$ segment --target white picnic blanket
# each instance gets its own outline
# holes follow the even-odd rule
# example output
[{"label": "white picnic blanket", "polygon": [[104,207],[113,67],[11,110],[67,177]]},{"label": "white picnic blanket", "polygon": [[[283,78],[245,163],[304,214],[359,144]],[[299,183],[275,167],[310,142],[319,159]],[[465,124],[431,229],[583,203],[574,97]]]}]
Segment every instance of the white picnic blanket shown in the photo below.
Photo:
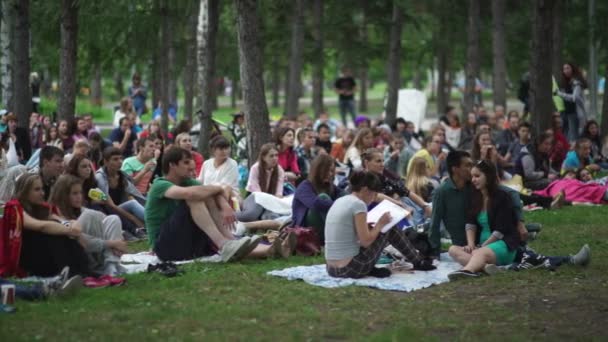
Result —
[{"label": "white picnic blanket", "polygon": [[437,265],[437,269],[433,271],[415,271],[411,273],[393,273],[390,277],[386,278],[365,277],[360,279],[346,278],[338,278],[330,277],[327,273],[325,265],[301,266],[293,267],[281,270],[270,271],[266,274],[286,278],[289,280],[303,280],[307,283],[313,285],[328,288],[334,288],[348,286],[352,285],[370,287],[385,290],[409,292],[439,284],[444,283],[449,281],[447,277],[448,274],[461,268],[459,264],[452,260],[447,253],[441,254],[441,261]]},{"label": "white picnic blanket", "polygon": [[[127,274],[131,274],[145,272],[147,269],[149,264],[157,264],[162,262],[157,256],[152,254],[149,252],[141,252],[136,254],[125,254],[121,256],[121,266],[125,268]],[[197,259],[182,261],[175,262],[175,264],[184,264],[196,262],[215,262],[213,263],[221,262],[221,257],[217,254],[211,256],[198,258]]]},{"label": "white picnic blanket", "polygon": [[261,192],[255,192],[251,194],[254,196],[255,202],[263,207],[267,210],[281,215],[283,216],[287,215],[291,215],[292,211],[292,207],[293,195],[288,196],[281,198],[265,193]]}]

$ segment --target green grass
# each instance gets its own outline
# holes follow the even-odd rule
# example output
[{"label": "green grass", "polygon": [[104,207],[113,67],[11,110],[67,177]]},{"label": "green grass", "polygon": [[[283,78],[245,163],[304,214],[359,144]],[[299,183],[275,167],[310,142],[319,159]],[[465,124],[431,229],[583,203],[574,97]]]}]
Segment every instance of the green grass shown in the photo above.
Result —
[{"label": "green grass", "polygon": [[[437,286],[409,293],[397,293],[358,287],[325,289],[266,275],[267,271],[293,266],[323,263],[322,257],[294,257],[287,260],[249,260],[232,264],[198,264],[185,266],[186,274],[169,280],[158,275],[141,274],[128,276],[128,284],[124,287],[101,289],[85,289],[75,297],[62,300],[53,298],[43,302],[17,302],[18,314],[0,316],[0,341],[60,340],[64,341],[99,340],[375,340],[381,341],[426,340],[598,340],[606,339],[605,324],[608,310],[608,232],[604,221],[608,214],[608,207],[570,207],[557,211],[545,211],[526,214],[526,221],[543,223],[543,231],[531,247],[546,254],[561,255],[574,253],[586,242],[591,246],[594,261],[586,268],[563,266],[556,272],[541,270],[518,272]],[[144,243],[131,246],[135,250],[146,248]]]}]

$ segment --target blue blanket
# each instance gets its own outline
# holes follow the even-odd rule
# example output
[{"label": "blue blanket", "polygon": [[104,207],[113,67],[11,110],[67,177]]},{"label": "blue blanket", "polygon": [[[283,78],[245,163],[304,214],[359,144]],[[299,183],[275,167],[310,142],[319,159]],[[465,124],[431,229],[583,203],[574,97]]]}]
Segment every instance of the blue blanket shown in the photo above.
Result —
[{"label": "blue blanket", "polygon": [[393,273],[389,278],[380,278],[368,277],[359,279],[347,278],[335,278],[331,277],[327,274],[325,265],[301,266],[267,272],[271,275],[286,278],[289,280],[303,280],[309,284],[329,288],[343,287],[352,285],[369,287],[384,290],[409,292],[439,284],[444,283],[449,281],[447,275],[452,272],[461,268],[461,266],[450,258],[447,253],[441,254],[441,261],[437,265],[437,270],[427,272],[421,271],[413,271],[412,273],[402,272]]}]

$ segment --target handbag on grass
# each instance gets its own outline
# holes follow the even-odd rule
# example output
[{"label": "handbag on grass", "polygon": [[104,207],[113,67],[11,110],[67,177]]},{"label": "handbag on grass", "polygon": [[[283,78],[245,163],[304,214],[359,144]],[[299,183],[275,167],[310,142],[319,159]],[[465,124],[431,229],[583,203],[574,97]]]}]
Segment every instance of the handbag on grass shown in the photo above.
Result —
[{"label": "handbag on grass", "polygon": [[283,227],[280,232],[280,238],[285,239],[289,233],[295,234],[297,238],[297,243],[295,251],[297,255],[306,256],[312,256],[320,254],[321,250],[320,242],[318,237],[316,233],[312,228],[298,227]]}]

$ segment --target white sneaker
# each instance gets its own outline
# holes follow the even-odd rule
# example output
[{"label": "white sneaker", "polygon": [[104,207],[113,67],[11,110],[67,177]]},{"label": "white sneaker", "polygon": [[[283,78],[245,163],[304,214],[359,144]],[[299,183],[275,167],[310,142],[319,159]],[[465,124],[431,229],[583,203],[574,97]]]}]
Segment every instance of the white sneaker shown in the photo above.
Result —
[{"label": "white sneaker", "polygon": [[236,240],[230,240],[225,243],[222,248],[220,252],[220,256],[223,262],[235,261],[239,258],[243,257],[244,250],[249,248],[250,244],[250,239],[247,237]]},{"label": "white sneaker", "polygon": [[247,229],[244,224],[245,223],[238,221],[235,226],[235,230],[234,234],[238,236],[242,236],[246,235],[248,230]]},{"label": "white sneaker", "polygon": [[591,257],[590,252],[591,254],[588,244],[585,244],[579,251],[578,253],[572,256],[572,264],[577,265],[583,266],[587,266],[589,264]]}]

